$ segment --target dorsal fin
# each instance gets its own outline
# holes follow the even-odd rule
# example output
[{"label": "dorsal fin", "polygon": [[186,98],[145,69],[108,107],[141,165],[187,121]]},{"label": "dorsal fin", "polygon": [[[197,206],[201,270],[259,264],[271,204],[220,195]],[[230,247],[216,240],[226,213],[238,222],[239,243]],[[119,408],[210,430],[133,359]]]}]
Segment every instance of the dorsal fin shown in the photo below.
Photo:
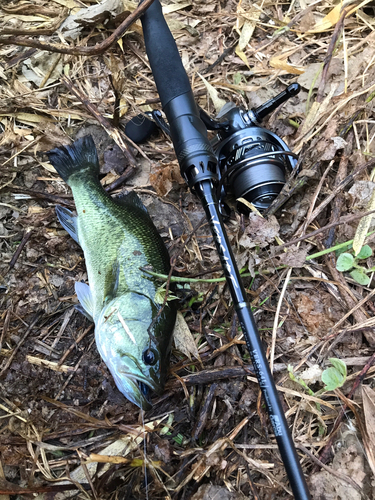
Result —
[{"label": "dorsal fin", "polygon": [[113,200],[117,203],[124,206],[135,206],[142,210],[149,215],[148,211],[135,191],[131,191],[131,192],[124,194],[119,195],[118,197],[114,197]]}]

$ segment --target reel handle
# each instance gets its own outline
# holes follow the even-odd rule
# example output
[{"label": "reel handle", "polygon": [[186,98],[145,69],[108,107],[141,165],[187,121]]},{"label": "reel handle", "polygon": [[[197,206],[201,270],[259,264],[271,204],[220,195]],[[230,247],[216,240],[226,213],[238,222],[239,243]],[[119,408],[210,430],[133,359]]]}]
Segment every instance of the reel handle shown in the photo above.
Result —
[{"label": "reel handle", "polygon": [[257,122],[261,122],[265,117],[272,112],[279,106],[285,102],[290,98],[297,95],[301,91],[301,87],[298,83],[294,83],[289,85],[286,89],[275,97],[276,98],[271,99],[257,108],[251,110]]}]

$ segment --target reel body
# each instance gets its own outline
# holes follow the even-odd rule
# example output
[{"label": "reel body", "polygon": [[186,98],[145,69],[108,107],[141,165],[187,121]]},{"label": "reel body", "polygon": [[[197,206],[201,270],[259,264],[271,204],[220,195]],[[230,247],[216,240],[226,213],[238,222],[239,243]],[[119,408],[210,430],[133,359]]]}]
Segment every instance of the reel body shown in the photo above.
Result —
[{"label": "reel body", "polygon": [[[226,125],[218,134],[219,140],[214,150],[218,158],[220,182],[220,200],[224,198],[226,193],[230,192],[236,200],[242,198],[251,203],[260,211],[265,210],[279,194],[286,181],[286,174],[292,170],[297,163],[285,142],[275,134],[253,122],[248,114],[239,108],[235,107],[221,117]],[[237,201],[237,207],[240,212],[248,214],[249,208],[244,204]]]}]

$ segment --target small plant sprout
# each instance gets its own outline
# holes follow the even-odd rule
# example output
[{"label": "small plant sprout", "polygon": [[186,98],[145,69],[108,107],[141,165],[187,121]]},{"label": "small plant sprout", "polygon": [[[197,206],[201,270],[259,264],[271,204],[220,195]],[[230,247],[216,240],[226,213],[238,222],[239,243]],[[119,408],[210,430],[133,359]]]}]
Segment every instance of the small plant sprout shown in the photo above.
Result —
[{"label": "small plant sprout", "polygon": [[367,274],[374,272],[375,268],[367,269],[357,263],[359,260],[363,260],[367,259],[372,256],[373,253],[371,248],[367,245],[364,245],[361,250],[355,258],[352,253],[345,252],[340,254],[337,260],[336,265],[336,269],[341,272],[349,271],[350,276],[358,283],[365,286],[369,285],[371,278]]},{"label": "small plant sprout", "polygon": [[292,366],[288,365],[288,370],[290,379],[302,386],[307,392],[311,395],[317,396],[327,391],[332,391],[340,387],[345,383],[347,376],[347,368],[345,362],[337,358],[330,358],[329,360],[332,366],[329,367],[322,372],[321,377],[322,382],[325,384],[325,387],[316,392],[312,391],[303,379],[295,375]]},{"label": "small plant sprout", "polygon": [[290,379],[302,386],[308,393],[310,395],[314,396],[315,394],[308,386],[305,381],[301,378],[296,376],[294,373],[293,367],[292,365],[288,365],[287,369],[288,369]]},{"label": "small plant sprout", "polygon": [[332,391],[338,388],[342,387],[346,380],[347,376],[347,368],[345,362],[337,358],[329,358],[329,360],[333,366],[330,367],[324,370],[322,374],[322,381],[325,385],[324,390],[327,391]]}]

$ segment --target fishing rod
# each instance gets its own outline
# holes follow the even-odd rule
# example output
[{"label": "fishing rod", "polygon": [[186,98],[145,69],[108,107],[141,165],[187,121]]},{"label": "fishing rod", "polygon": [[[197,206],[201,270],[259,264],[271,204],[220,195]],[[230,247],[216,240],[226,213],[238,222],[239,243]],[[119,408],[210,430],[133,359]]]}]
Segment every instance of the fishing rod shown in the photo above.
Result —
[{"label": "fishing rod", "polygon": [[[222,196],[226,189],[232,190],[236,198],[243,197],[260,208],[265,208],[277,195],[285,182],[285,173],[288,168],[295,168],[296,161],[286,144],[274,134],[259,126],[259,122],[271,111],[300,90],[297,84],[289,86],[284,92],[259,108],[246,112],[234,106],[227,107],[216,120],[211,119],[206,113],[198,109],[174,39],[164,18],[159,0],[155,0],[141,18],[147,54],[163,109],[169,125],[164,123],[160,115],[154,115],[154,119],[171,136],[182,175],[192,192],[200,199],[209,224],[239,321],[266,406],[275,436],[294,496],[298,500],[309,500],[310,496],[283,410],[261,341],[224,226],[222,215],[224,208]],[[207,128],[218,131],[218,139],[214,145],[207,136]],[[238,208],[245,211],[245,205]]]}]

